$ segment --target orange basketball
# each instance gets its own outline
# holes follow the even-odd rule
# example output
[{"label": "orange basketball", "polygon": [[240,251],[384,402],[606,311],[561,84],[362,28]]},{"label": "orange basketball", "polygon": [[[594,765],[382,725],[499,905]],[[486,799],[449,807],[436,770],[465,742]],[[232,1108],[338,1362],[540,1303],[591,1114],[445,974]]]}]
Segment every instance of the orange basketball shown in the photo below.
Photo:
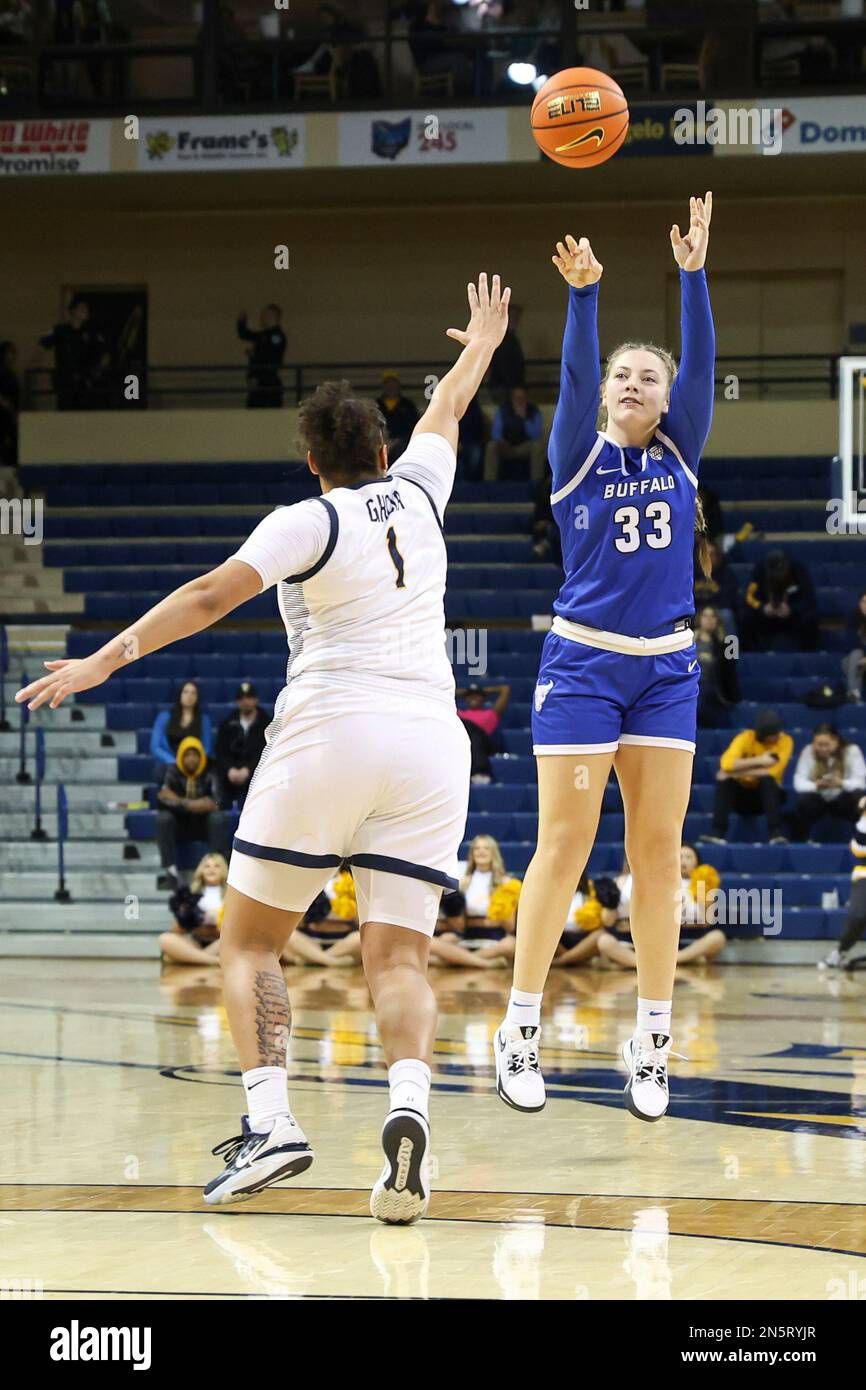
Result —
[{"label": "orange basketball", "polygon": [[551,77],[536,95],[531,112],[531,128],[536,143],[549,158],[568,167],[587,168],[603,163],[612,157],[625,141],[629,124],[628,104],[622,90],[612,78],[593,68],[576,67],[563,70]]}]

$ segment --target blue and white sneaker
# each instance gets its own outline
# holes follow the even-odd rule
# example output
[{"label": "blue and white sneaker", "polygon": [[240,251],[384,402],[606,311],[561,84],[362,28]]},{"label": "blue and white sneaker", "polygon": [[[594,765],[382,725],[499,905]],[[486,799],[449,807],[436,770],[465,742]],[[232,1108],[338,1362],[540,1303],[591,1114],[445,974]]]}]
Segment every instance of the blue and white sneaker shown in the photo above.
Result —
[{"label": "blue and white sneaker", "polygon": [[216,1205],[241,1201],[280,1180],[296,1176],[310,1167],[314,1156],[306,1137],[291,1115],[277,1119],[269,1133],[256,1133],[249,1128],[248,1115],[242,1118],[242,1133],[218,1144],[212,1151],[215,1156],[224,1155],[226,1166],[223,1172],[205,1187],[203,1195],[206,1202]]},{"label": "blue and white sneaker", "polygon": [[630,1112],[638,1118],[650,1122],[655,1122],[663,1116],[669,1104],[669,1093],[667,1067],[670,1054],[686,1060],[681,1054],[671,1053],[671,1036],[647,1031],[628,1038],[621,1046],[621,1057],[629,1076],[624,1089],[625,1103]]},{"label": "blue and white sneaker", "polygon": [[429,1145],[429,1124],[420,1112],[409,1109],[396,1109],[388,1113],[382,1130],[382,1145],[385,1156],[385,1165],[372,1191],[369,1210],[376,1219],[388,1224],[410,1224],[418,1220],[428,1208],[430,1190],[428,1153]]}]

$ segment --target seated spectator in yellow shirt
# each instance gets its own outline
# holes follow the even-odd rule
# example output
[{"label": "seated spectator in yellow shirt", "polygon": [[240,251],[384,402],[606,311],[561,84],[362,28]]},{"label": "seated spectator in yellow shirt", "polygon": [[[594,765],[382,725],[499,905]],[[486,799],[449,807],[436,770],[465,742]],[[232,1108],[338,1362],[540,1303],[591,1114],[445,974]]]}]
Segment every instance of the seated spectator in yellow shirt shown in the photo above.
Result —
[{"label": "seated spectator in yellow shirt", "polygon": [[722,755],[716,778],[715,800],[711,833],[699,836],[699,841],[726,844],[730,813],[734,811],[741,815],[765,815],[770,844],[783,844],[789,842],[783,832],[781,807],[785,794],[780,785],[794,748],[792,736],[782,731],[780,718],[774,710],[761,710],[758,715],[754,729],[744,730],[735,737]]}]

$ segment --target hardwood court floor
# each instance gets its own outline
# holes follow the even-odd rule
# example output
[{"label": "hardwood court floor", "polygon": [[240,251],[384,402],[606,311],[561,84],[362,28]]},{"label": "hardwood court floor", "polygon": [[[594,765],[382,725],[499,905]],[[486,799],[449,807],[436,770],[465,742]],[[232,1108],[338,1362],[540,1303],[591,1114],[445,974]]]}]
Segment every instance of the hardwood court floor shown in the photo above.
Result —
[{"label": "hardwood court floor", "polygon": [[656,1126],[640,1124],[623,1109],[615,1045],[632,1027],[634,978],[606,971],[554,972],[547,1000],[544,1056],[549,1099],[544,1113],[525,1117],[506,1108],[492,1093],[490,1043],[507,992],[507,972],[433,972],[441,1009],[432,1103],[435,1191],[426,1221],[413,1228],[383,1228],[368,1215],[369,1188],[380,1170],[378,1135],[386,1104],[386,1074],[359,971],[287,971],[295,1014],[290,1075],[294,1109],[316,1148],[316,1163],[298,1182],[271,1189],[238,1207],[209,1209],[199,1189],[220,1167],[209,1148],[238,1130],[243,1097],[219,989],[219,972],[141,962],[10,960],[0,988],[0,1289],[26,1280],[42,1285],[45,1297],[318,1298],[444,1297],[527,1299],[863,1298],[866,1288],[866,976],[826,978],[812,967],[699,967],[680,974],[675,1002],[675,1048],[691,1060],[673,1063],[671,1115]]}]

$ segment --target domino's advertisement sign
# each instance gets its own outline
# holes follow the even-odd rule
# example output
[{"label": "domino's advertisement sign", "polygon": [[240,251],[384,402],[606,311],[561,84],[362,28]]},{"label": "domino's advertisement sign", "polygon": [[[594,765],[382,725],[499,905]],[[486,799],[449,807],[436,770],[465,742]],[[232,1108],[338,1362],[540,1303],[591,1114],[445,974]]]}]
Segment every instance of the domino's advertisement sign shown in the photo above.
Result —
[{"label": "domino's advertisement sign", "polygon": [[866,97],[841,97],[837,98],[795,98],[761,102],[764,107],[772,106],[779,109],[781,126],[781,150],[783,154],[836,153],[866,152]]}]

